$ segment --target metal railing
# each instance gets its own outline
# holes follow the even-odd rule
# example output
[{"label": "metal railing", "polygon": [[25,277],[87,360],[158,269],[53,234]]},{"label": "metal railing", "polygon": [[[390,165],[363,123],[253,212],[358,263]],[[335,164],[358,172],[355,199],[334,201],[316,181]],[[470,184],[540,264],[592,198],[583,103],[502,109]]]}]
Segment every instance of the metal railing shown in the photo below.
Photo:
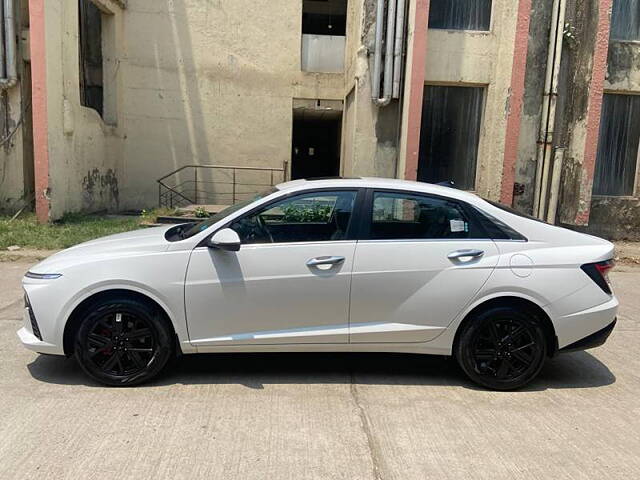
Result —
[{"label": "metal railing", "polygon": [[185,165],[157,180],[158,186],[158,207],[175,208],[201,204],[231,205],[287,180],[287,161],[282,168],[214,165]]}]

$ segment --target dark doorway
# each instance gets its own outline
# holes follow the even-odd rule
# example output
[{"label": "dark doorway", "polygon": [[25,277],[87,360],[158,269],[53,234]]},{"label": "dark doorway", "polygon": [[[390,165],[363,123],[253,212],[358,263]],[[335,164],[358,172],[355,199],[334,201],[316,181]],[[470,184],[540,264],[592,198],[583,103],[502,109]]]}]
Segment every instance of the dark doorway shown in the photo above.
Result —
[{"label": "dark doorway", "polygon": [[293,121],[293,129],[291,175],[292,179],[327,177],[335,177],[339,175],[340,160],[341,122],[342,113],[338,111],[318,111],[311,109],[294,110]]}]

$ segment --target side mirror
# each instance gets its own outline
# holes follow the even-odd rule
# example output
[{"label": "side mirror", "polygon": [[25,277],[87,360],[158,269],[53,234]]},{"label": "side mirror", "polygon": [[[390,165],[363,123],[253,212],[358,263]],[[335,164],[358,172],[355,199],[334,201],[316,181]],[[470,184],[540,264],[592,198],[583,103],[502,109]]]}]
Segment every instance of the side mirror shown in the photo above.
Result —
[{"label": "side mirror", "polygon": [[229,228],[225,228],[215,233],[208,241],[208,247],[228,251],[239,251],[241,246],[241,242],[240,238],[237,233],[233,230]]}]

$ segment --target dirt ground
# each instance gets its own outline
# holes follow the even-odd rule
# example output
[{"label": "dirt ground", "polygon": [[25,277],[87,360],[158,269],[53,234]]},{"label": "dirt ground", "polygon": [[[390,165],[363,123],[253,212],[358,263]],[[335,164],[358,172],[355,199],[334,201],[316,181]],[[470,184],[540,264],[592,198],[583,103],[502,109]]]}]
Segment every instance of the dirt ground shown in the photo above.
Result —
[{"label": "dirt ground", "polygon": [[0,354],[0,479],[64,479],[145,478],[198,479],[424,479],[637,478],[640,471],[640,348],[640,267],[620,265],[611,276],[622,305],[618,325],[606,345],[594,350],[561,355],[548,362],[539,378],[526,390],[503,393],[480,390],[466,380],[453,361],[439,357],[377,354],[319,354],[219,355],[183,357],[156,383],[133,389],[104,388],[87,380],[74,360],[37,355],[21,347],[15,333],[21,325],[22,303],[20,280],[33,261],[0,262]]}]

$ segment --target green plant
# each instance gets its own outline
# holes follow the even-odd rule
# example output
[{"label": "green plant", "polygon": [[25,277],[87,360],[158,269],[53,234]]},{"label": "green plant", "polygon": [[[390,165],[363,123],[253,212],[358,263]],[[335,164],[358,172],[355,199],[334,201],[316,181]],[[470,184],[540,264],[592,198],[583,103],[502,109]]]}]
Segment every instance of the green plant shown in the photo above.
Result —
[{"label": "green plant", "polygon": [[194,211],[194,214],[196,218],[208,218],[210,215],[208,211],[203,207],[199,206],[201,207],[196,207]]},{"label": "green plant", "polygon": [[304,223],[321,222],[325,223],[329,221],[332,211],[332,207],[328,205],[314,205],[306,206],[293,204],[283,208],[284,222],[289,223]]}]

